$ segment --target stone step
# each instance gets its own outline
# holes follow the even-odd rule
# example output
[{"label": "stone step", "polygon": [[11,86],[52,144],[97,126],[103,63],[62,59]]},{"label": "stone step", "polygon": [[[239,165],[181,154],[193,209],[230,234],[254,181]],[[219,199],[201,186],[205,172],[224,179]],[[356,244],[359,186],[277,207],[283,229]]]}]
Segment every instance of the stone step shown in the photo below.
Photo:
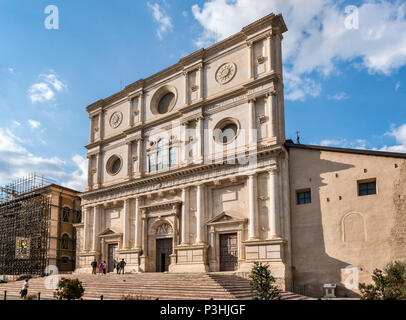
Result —
[{"label": "stone step", "polygon": [[[186,299],[200,300],[239,299],[244,300],[251,299],[251,292],[248,280],[233,274],[183,274],[153,273],[131,274],[119,275],[113,273],[105,275],[98,275],[68,274],[60,275],[60,278],[77,278],[82,282],[85,289],[85,293],[83,299],[98,300],[102,294],[105,300],[117,300],[127,295],[140,296],[150,299],[173,300]],[[35,294],[40,291],[42,299],[52,299],[54,294],[53,290],[45,289],[45,278],[36,278],[29,281],[29,294]],[[5,284],[0,284],[0,296],[3,290],[7,290],[9,295],[18,295],[24,281],[18,281]],[[282,299],[291,300],[296,300],[307,299],[305,297],[288,292],[282,292]]]}]

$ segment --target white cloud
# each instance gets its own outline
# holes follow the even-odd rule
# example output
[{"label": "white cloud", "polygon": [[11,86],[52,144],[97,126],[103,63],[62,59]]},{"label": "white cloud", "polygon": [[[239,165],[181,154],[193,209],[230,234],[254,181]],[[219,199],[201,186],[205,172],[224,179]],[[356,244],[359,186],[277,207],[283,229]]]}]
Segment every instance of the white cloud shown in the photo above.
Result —
[{"label": "white cloud", "polygon": [[157,31],[157,35],[161,40],[163,35],[163,34],[172,29],[172,18],[165,14],[162,7],[157,3],[152,4],[148,2],[147,4],[148,6],[152,11],[153,16],[155,21],[158,23],[159,27]]},{"label": "white cloud", "polygon": [[300,77],[296,74],[288,71],[286,71],[284,77],[285,84],[286,88],[286,92],[285,97],[289,100],[305,100],[306,96],[311,95],[309,96],[315,97],[319,95],[322,89],[320,84],[315,82],[314,80],[308,77]]},{"label": "white cloud", "polygon": [[331,95],[329,95],[328,98],[330,100],[334,100],[339,101],[348,99],[350,97],[344,92],[342,92],[337,94]]},{"label": "white cloud", "polygon": [[59,92],[68,86],[60,80],[59,81],[58,77],[53,70],[48,74],[40,74],[39,77],[42,81],[32,85],[29,89],[28,92],[29,97],[33,103],[38,102],[44,102],[54,100],[56,92]]},{"label": "white cloud", "polygon": [[[0,185],[4,185],[16,179],[26,176],[34,171],[49,178],[56,180],[61,184],[82,191],[86,184],[86,160],[77,154],[72,158],[72,162],[68,162],[63,160],[58,157],[43,157],[30,152],[24,145],[24,140],[15,135],[10,128],[0,128]],[[73,171],[66,169],[69,165],[73,166]]]},{"label": "white cloud", "polygon": [[393,127],[391,131],[386,133],[385,135],[394,137],[396,141],[397,144],[392,146],[386,146],[386,145],[380,150],[384,151],[401,152],[406,152],[406,124],[404,124],[397,127]]},{"label": "white cloud", "polygon": [[31,128],[34,129],[38,128],[41,125],[39,121],[33,120],[28,120],[28,123]]},{"label": "white cloud", "polygon": [[10,74],[14,74],[14,68],[10,68],[12,67],[8,68],[8,70]]},{"label": "white cloud", "polygon": [[308,95],[314,96],[322,90],[314,90],[319,86],[315,83],[310,84],[311,90],[301,90],[297,85],[299,77],[306,83],[310,73],[316,71],[326,76],[338,71],[338,63],[343,61],[355,63],[361,61],[360,66],[371,73],[380,73],[389,75],[406,64],[406,3],[399,1],[392,2],[385,0],[374,1],[370,0],[365,1],[359,8],[359,30],[345,28],[346,13],[341,0],[308,0],[304,1],[290,0],[269,0],[265,1],[249,0],[208,0],[200,7],[194,4],[192,11],[194,16],[203,28],[203,32],[195,41],[197,46],[207,46],[213,43],[215,39],[221,40],[234,33],[240,31],[242,27],[269,13],[282,13],[289,30],[284,36],[283,48],[285,71],[294,75],[295,81],[286,84],[288,94],[285,98],[294,100],[303,99]]},{"label": "white cloud", "polygon": [[395,90],[396,92],[401,88],[402,84],[400,81],[398,81],[395,86]]},{"label": "white cloud", "polygon": [[326,139],[321,141],[320,141],[319,145],[323,146],[332,147],[348,148],[353,149],[368,149],[367,142],[366,140],[362,139],[356,139],[353,141],[349,141],[346,139]]}]

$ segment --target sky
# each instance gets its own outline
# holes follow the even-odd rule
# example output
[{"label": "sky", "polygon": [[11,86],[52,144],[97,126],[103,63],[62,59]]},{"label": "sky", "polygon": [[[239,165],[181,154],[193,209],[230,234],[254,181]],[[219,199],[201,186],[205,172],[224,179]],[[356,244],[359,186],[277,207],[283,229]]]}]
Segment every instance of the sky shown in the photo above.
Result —
[{"label": "sky", "polygon": [[406,152],[406,2],[383,0],[205,0],[118,0],[112,1],[80,0],[1,0],[0,8],[0,186],[35,171],[67,187],[83,190],[87,179],[86,145],[89,139],[89,119],[85,106],[113,94],[139,79],[147,77],[177,62],[180,58],[240,31],[242,27],[272,12],[282,14],[289,30],[284,34],[283,45],[286,126],[286,137],[295,140],[298,131],[301,143],[341,147]]}]

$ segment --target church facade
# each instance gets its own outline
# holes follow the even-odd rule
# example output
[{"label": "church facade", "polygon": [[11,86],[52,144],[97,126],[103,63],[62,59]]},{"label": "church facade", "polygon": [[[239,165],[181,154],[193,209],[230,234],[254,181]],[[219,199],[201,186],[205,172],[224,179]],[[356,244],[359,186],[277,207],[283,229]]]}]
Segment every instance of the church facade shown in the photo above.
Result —
[{"label": "church facade", "polygon": [[[378,262],[380,267],[401,252],[388,256],[385,249],[376,250],[378,239],[384,238],[392,252],[400,240],[387,240],[397,215],[392,196],[393,183],[400,175],[405,157],[398,154],[360,154],[299,145],[285,142],[284,96],[281,43],[287,28],[281,15],[271,14],[243,28],[238,33],[206,49],[201,49],[182,59],[176,64],[146,79],[139,80],[112,96],[87,106],[90,120],[90,141],[88,145],[88,186],[82,196],[83,220],[77,227],[77,272],[90,272],[91,260],[106,261],[109,271],[113,271],[115,261],[126,259],[128,272],[249,272],[254,261],[267,262],[283,287],[291,290],[297,286],[308,289],[307,294],[315,294],[326,282],[345,283],[345,267],[362,265],[361,278]],[[369,197],[369,201],[359,202],[357,190],[355,198],[347,194],[350,180]],[[391,188],[374,198],[373,189],[379,181]],[[382,236],[377,237],[376,229],[368,229],[370,224],[383,223]],[[357,248],[368,248],[370,264],[363,260]],[[343,253],[342,260],[327,259],[326,255]],[[381,165],[393,167],[388,174],[379,173]],[[339,175],[343,179],[328,177],[328,190],[323,174]],[[380,212],[367,217],[368,206]],[[344,193],[334,189],[337,180]],[[368,164],[367,173],[356,171]],[[336,156],[344,163],[333,163]],[[383,159],[379,165],[375,158]]]}]

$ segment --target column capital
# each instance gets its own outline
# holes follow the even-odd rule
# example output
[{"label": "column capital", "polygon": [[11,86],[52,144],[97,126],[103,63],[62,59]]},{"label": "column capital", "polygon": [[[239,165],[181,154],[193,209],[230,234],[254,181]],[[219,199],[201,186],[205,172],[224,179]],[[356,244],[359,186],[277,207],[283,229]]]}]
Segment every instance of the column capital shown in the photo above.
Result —
[{"label": "column capital", "polygon": [[273,175],[279,173],[279,171],[280,171],[278,166],[275,167],[271,168],[268,170],[268,171],[269,174]]},{"label": "column capital", "polygon": [[248,101],[249,103],[253,103],[256,102],[256,98],[249,98]]}]

